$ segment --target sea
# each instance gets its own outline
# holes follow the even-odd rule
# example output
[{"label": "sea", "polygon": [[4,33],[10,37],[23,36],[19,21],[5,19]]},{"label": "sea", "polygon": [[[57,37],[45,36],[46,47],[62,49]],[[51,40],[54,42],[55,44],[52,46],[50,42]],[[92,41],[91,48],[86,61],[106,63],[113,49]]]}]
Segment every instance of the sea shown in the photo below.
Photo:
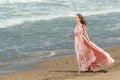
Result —
[{"label": "sea", "polygon": [[[89,35],[91,41],[95,43],[97,45],[102,48],[110,47],[116,45],[120,45],[120,0],[0,0],[0,73],[5,73],[12,72],[17,70],[21,70],[20,64],[24,68],[26,63],[36,62],[37,61],[44,60],[57,56],[61,56],[74,55],[74,38],[70,39],[66,38],[67,33],[68,34],[73,34],[76,22],[75,22],[74,18],[77,13],[79,13],[83,15],[85,20],[86,20],[87,26],[87,31]],[[15,66],[18,65],[19,63],[19,66]]]}]

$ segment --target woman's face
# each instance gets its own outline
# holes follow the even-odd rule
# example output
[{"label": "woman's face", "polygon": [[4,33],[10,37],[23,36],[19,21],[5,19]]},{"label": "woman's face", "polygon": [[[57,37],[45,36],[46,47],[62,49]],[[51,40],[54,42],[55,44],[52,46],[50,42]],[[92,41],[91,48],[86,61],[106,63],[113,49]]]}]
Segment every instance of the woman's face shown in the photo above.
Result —
[{"label": "woman's face", "polygon": [[81,19],[76,15],[75,17],[75,21],[78,22],[80,22]]}]

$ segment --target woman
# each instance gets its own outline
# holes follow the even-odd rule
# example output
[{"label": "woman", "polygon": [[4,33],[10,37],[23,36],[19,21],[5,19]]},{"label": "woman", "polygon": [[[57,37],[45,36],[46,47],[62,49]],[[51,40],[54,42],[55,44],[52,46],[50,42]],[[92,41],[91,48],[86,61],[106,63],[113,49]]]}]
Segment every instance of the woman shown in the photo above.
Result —
[{"label": "woman", "polygon": [[89,70],[94,72],[99,70],[98,68],[99,66],[97,65],[102,64],[106,64],[110,65],[114,63],[115,60],[111,58],[109,54],[90,41],[89,37],[87,33],[86,27],[86,23],[82,15],[81,14],[77,14],[75,17],[76,22],[76,26],[74,30],[74,33],[76,34],[70,34],[66,36],[69,38],[75,37],[75,50],[77,58],[79,68],[79,72],[82,71],[84,71]]}]

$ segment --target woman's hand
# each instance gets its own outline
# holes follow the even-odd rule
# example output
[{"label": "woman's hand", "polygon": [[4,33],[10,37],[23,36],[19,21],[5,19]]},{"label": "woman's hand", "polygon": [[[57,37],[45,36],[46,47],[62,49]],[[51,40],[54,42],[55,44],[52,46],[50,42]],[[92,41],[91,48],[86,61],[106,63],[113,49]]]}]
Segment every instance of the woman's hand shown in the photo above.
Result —
[{"label": "woman's hand", "polygon": [[67,34],[67,38],[72,38],[76,36],[73,34]]}]

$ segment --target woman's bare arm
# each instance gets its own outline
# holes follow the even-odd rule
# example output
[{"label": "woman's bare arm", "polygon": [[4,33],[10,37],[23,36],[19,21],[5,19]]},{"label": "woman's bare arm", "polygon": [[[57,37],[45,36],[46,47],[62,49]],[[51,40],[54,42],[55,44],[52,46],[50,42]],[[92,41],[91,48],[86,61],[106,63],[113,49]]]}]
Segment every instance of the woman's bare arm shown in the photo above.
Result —
[{"label": "woman's bare arm", "polygon": [[73,34],[69,34],[68,33],[67,38],[74,38],[76,36]]}]

